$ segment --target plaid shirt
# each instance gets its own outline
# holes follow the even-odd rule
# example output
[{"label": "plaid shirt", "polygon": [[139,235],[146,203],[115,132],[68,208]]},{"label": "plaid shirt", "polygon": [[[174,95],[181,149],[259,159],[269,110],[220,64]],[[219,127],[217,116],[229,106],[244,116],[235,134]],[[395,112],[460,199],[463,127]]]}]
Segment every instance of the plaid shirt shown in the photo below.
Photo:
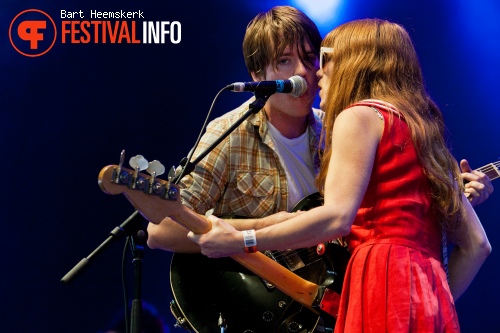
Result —
[{"label": "plaid shirt", "polygon": [[[263,217],[281,211],[287,210],[287,183],[285,171],[280,162],[272,139],[268,131],[266,113],[262,110],[256,114],[253,114],[242,123],[203,159],[196,166],[194,171],[181,180],[181,194],[184,204],[202,215],[213,208],[213,215],[220,216]],[[218,138],[247,111],[251,99],[236,109],[212,121],[208,126],[193,157],[202,152],[214,141]],[[317,151],[323,115],[322,111],[314,109],[308,118],[308,124],[310,131],[310,147],[314,157],[315,173],[319,172],[319,158]]]}]

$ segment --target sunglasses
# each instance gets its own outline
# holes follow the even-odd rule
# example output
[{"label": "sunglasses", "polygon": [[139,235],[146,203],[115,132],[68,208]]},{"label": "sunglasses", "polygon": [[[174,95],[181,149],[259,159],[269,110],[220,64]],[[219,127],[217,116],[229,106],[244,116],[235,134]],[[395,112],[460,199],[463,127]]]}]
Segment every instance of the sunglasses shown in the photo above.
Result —
[{"label": "sunglasses", "polygon": [[330,60],[328,56],[326,55],[333,53],[333,48],[331,47],[321,47],[320,50],[320,61],[319,63],[320,67],[318,68],[323,69],[323,66]]}]

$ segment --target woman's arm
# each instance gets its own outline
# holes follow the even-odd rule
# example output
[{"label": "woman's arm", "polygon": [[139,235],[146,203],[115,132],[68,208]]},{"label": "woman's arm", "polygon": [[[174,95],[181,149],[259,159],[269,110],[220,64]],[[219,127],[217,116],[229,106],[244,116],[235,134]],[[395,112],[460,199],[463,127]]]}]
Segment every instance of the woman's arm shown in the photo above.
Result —
[{"label": "woman's arm", "polygon": [[[180,224],[169,218],[165,218],[158,224],[149,223],[147,228],[148,234],[148,238],[147,243],[149,248],[154,249],[160,249],[173,252],[186,253],[196,253],[200,252],[200,248],[198,244],[192,241],[187,238],[188,230]],[[301,214],[302,212],[291,213],[285,212],[280,212],[267,217],[258,219],[226,219],[225,222],[231,225],[237,230],[259,229],[279,223],[290,218]]]},{"label": "woman's arm", "polygon": [[[260,229],[256,231],[257,249],[262,250],[294,249],[313,246],[348,234],[369,182],[377,149],[383,130],[383,124],[374,111],[367,107],[355,107],[342,112],[336,119],[332,134],[332,152],[325,187],[325,201],[324,206],[314,208],[284,222]],[[212,218],[213,228],[208,234],[199,235],[190,232],[187,237],[201,245],[202,253],[210,257],[218,257],[229,256],[244,252],[242,233],[218,219]]]},{"label": "woman's arm", "polygon": [[460,243],[453,250],[450,256],[449,265],[449,269],[450,289],[455,300],[457,300],[465,291],[471,283],[487,257],[491,253],[492,249],[482,225],[474,210],[464,194],[462,200],[466,208],[467,217],[463,224],[459,237]]}]

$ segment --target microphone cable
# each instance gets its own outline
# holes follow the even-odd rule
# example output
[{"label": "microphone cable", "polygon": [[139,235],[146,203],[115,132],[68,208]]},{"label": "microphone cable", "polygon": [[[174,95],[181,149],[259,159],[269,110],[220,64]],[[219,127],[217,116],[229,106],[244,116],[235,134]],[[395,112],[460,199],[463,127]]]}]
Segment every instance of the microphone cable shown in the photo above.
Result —
[{"label": "microphone cable", "polygon": [[231,89],[227,86],[218,91],[218,92],[214,98],[208,112],[199,134],[197,139],[193,147],[188,154],[188,156],[182,159],[180,163],[183,166],[179,174],[175,176],[175,179],[174,183],[177,184],[185,175],[186,170],[190,162],[195,151],[198,146],[205,131],[206,127],[208,123],[214,107],[215,103],[219,97],[222,92]]}]

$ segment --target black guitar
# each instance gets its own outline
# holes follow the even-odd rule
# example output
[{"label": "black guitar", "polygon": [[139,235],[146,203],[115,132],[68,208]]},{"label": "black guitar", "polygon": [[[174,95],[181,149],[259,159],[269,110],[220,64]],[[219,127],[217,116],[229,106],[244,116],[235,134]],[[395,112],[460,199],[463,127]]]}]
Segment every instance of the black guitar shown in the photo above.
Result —
[{"label": "black guitar", "polygon": [[[230,258],[211,259],[200,254],[185,254],[175,253],[171,261],[170,280],[174,299],[171,303],[171,309],[179,325],[189,330],[202,333],[222,333],[221,325],[227,325],[227,332],[256,333],[278,332],[282,333],[297,332],[304,333],[314,331],[315,327],[324,326],[325,332],[333,331],[335,318],[326,316],[322,317],[294,300],[268,282],[251,272]],[[336,243],[328,243],[324,252],[317,251],[317,247],[295,250],[265,252],[265,254],[299,276],[318,285],[323,285],[340,294],[346,266],[350,255],[346,248]],[[321,197],[316,193],[302,199],[293,210],[307,210],[321,204]]]},{"label": "black guitar", "polygon": [[[236,332],[310,332],[317,326],[321,316],[329,323],[327,327],[333,327],[333,321],[337,314],[340,289],[349,254],[345,248],[339,245],[331,244],[323,247],[321,243],[317,249],[321,249],[320,256],[316,257],[315,248],[298,251],[282,251],[265,254],[261,252],[246,254],[237,254],[230,256],[235,263],[230,262],[226,259],[204,261],[188,255],[181,265],[175,265],[180,255],[174,258],[171,276],[175,299],[172,305],[172,309],[180,324],[199,332],[225,332],[224,325]],[[122,167],[124,155],[122,151],[119,165],[108,165],[99,172],[98,185],[105,193],[113,195],[123,194],[132,205],[149,221],[158,224],[167,216],[195,233],[207,233],[212,227],[211,222],[205,216],[197,214],[182,204],[178,185],[172,183],[170,173],[167,181],[157,178],[164,170],[153,161],[149,163],[133,158],[134,170]],[[306,210],[313,200],[307,198],[299,209]],[[150,175],[138,172],[145,169]],[[302,275],[318,282],[307,280]]]}]

